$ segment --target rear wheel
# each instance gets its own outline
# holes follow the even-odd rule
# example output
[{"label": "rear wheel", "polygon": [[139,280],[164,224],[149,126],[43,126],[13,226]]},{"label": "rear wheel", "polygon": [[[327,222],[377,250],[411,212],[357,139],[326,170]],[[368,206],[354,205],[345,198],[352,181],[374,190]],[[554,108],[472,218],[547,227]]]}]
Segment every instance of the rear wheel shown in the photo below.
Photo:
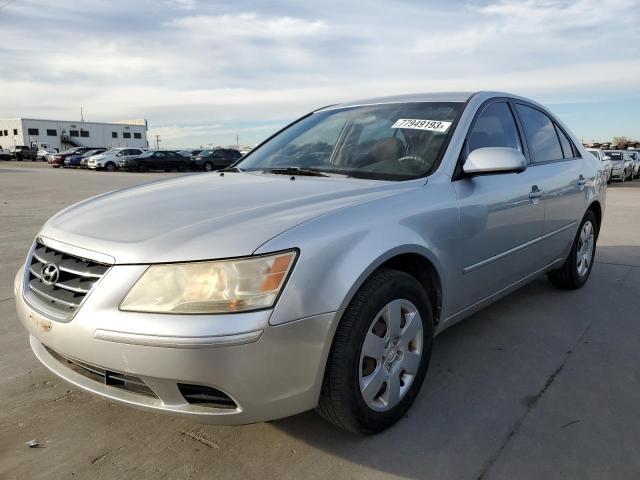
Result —
[{"label": "rear wheel", "polygon": [[114,172],[116,169],[116,167],[114,163],[112,162],[107,162],[107,163],[105,166],[105,170],[108,172]]},{"label": "rear wheel", "polygon": [[427,295],[420,283],[410,275],[396,270],[382,269],[367,280],[356,294],[344,314],[336,332],[327,363],[318,409],[320,415],[337,426],[356,433],[370,434],[380,432],[398,421],[412,404],[420,389],[426,373],[431,353],[433,334],[431,306]]},{"label": "rear wheel", "polygon": [[582,287],[588,279],[592,269],[595,253],[599,227],[595,215],[590,209],[583,219],[571,249],[569,256],[561,268],[549,272],[548,277],[554,286],[564,289],[577,289]]}]

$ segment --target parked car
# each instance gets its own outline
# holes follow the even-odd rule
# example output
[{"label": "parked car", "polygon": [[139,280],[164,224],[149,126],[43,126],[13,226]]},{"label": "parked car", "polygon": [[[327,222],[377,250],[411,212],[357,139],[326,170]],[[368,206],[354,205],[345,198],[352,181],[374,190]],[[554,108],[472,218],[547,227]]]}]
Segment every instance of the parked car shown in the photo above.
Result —
[{"label": "parked car", "polygon": [[36,159],[37,160],[47,161],[49,155],[53,155],[58,153],[57,150],[50,148],[41,148],[37,150]]},{"label": "parked car", "polygon": [[138,148],[114,148],[90,157],[87,162],[87,168],[97,170],[103,169],[109,172],[112,172],[119,168],[119,164],[124,160],[128,160],[136,157],[143,153],[143,150]]},{"label": "parked car", "polygon": [[179,413],[207,423],[240,424],[279,418],[317,407],[322,416],[348,431],[378,433],[403,417],[417,395],[427,371],[435,335],[487,305],[546,273],[556,287],[577,290],[589,280],[607,193],[602,162],[590,155],[562,122],[540,104],[510,94],[481,92],[415,95],[372,99],[322,108],[295,122],[253,150],[242,162],[215,175],[189,175],[104,194],[64,209],[43,225],[14,284],[18,317],[30,334],[30,344],[38,359],[57,375],[99,396],[149,410]]},{"label": "parked car", "polygon": [[178,153],[186,157],[194,157],[201,153],[203,151],[200,149],[193,149],[191,150],[182,150],[178,151]]},{"label": "parked car", "polygon": [[33,147],[28,146],[19,145],[10,147],[10,151],[12,155],[17,161],[30,160],[35,161],[37,157],[37,149],[34,145]]},{"label": "parked car", "polygon": [[0,160],[4,160],[6,161],[11,160],[12,156],[12,155],[9,149],[5,149],[0,146]]},{"label": "parked car", "polygon": [[586,150],[588,151],[597,158],[603,162],[604,172],[606,176],[606,182],[607,184],[611,183],[612,173],[612,163],[610,157],[604,154],[604,153],[601,149],[593,148],[587,148]]},{"label": "parked car", "polygon": [[633,169],[633,160],[628,152],[620,150],[604,150],[605,155],[610,157],[612,162],[612,178],[617,179],[623,182],[628,179],[632,179]]},{"label": "parked car", "polygon": [[73,147],[61,153],[51,154],[47,157],[47,161],[52,167],[57,168],[64,166],[64,160],[69,157],[75,155],[80,155],[85,153],[92,149],[91,147]]},{"label": "parked car", "polygon": [[191,160],[175,151],[165,150],[149,151],[145,152],[136,158],[130,159],[120,165],[127,170],[135,170],[144,172],[151,170],[160,170],[169,171],[173,170],[184,171],[190,169]]},{"label": "parked car", "polygon": [[81,167],[81,161],[86,158],[88,160],[89,157],[105,152],[108,149],[104,148],[96,148],[98,149],[93,149],[86,152],[82,154],[72,155],[68,156],[64,161],[63,166],[65,168],[76,168]]},{"label": "parked car", "polygon": [[633,160],[633,173],[632,178],[635,179],[640,178],[640,151],[631,150],[627,150],[627,152],[631,157]]},{"label": "parked car", "polygon": [[190,167],[194,170],[199,170],[210,171],[225,168],[231,165],[241,158],[242,154],[238,151],[233,149],[214,149],[212,150],[204,150],[194,157]]}]

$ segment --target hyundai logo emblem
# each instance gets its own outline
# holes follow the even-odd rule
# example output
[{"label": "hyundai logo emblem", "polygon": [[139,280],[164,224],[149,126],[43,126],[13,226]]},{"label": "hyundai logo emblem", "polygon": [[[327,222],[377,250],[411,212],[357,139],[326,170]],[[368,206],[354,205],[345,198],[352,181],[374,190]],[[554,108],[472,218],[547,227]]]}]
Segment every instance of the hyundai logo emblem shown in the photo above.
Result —
[{"label": "hyundai logo emblem", "polygon": [[58,282],[60,272],[58,267],[54,264],[49,263],[49,264],[44,265],[41,271],[41,279],[43,283],[49,286],[53,285]]}]

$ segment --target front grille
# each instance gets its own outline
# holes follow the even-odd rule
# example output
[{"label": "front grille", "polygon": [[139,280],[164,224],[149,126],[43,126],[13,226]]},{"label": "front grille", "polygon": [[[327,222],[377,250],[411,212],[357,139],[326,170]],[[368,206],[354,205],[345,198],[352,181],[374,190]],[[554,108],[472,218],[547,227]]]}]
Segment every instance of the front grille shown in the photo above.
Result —
[{"label": "front grille", "polygon": [[[29,294],[48,311],[52,311],[57,317],[68,318],[72,316],[95,285],[111,266],[55,250],[37,241],[29,263],[27,285]],[[58,277],[53,284],[47,284],[43,279],[43,269],[48,265],[55,265],[58,270]]]},{"label": "front grille", "polygon": [[119,372],[105,369],[82,361],[65,356],[45,346],[45,349],[58,361],[72,370],[94,381],[123,390],[153,398],[157,398],[154,392],[139,377]]}]

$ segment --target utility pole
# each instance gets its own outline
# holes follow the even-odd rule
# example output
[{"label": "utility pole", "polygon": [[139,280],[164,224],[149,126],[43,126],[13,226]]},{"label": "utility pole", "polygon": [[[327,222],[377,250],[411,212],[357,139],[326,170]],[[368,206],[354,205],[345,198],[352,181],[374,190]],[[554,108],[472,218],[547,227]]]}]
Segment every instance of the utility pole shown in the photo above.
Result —
[{"label": "utility pole", "polygon": [[160,135],[156,134],[155,136],[156,142],[156,150],[159,150],[159,145],[161,140],[160,139]]},{"label": "utility pole", "polygon": [[239,150],[239,136],[240,135],[236,134],[236,146]]}]

